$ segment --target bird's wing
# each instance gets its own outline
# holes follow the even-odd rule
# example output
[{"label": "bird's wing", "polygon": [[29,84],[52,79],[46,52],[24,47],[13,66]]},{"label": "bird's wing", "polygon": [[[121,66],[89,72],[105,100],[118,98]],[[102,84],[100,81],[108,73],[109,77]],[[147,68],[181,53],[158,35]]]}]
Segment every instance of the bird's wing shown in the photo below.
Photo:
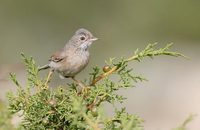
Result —
[{"label": "bird's wing", "polygon": [[60,49],[62,50],[56,52],[50,57],[49,61],[58,62],[62,61],[64,58],[65,57],[63,53],[64,53],[64,49]]}]

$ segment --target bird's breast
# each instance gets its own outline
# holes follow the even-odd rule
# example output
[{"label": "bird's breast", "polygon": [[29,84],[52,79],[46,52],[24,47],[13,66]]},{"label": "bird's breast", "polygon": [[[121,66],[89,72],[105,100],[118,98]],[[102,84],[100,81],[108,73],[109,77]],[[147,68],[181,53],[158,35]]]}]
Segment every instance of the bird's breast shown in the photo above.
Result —
[{"label": "bird's breast", "polygon": [[62,75],[67,76],[73,76],[80,72],[82,70],[86,67],[89,61],[89,52],[84,52],[82,53],[74,53],[74,54],[67,57],[66,61],[63,61],[66,63],[62,64],[65,66],[60,67],[60,68],[59,72],[60,71]]}]

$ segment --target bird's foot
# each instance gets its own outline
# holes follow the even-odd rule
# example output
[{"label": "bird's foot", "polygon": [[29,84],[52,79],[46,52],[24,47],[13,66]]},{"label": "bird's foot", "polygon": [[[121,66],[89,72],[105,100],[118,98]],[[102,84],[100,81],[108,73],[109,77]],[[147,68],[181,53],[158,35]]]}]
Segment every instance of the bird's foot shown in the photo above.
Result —
[{"label": "bird's foot", "polygon": [[88,93],[88,90],[90,90],[90,87],[86,85],[80,81],[76,80],[73,76],[72,79],[74,80],[77,85],[81,87],[81,90],[77,93],[82,94]]}]

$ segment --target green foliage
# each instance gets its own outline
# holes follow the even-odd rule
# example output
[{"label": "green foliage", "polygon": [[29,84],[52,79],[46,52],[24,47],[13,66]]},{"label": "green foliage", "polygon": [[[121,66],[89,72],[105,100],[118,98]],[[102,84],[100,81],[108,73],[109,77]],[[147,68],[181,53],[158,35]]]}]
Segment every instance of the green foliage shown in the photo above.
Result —
[{"label": "green foliage", "polygon": [[6,108],[4,103],[0,101],[0,130],[14,130],[14,127],[11,122],[12,117],[7,108]]},{"label": "green foliage", "polygon": [[[21,86],[16,79],[15,74],[10,74],[11,79],[16,85],[18,89],[17,94],[10,93],[8,94],[9,104],[9,110],[13,113],[22,112],[23,120],[20,125],[23,129],[28,130],[98,130],[143,130],[143,125],[142,127],[143,120],[135,114],[130,114],[126,112],[125,107],[118,111],[115,107],[115,115],[112,117],[107,117],[104,113],[103,107],[103,103],[107,102],[113,104],[118,102],[122,103],[126,98],[116,93],[119,89],[128,88],[135,86],[135,83],[140,82],[146,80],[146,79],[140,76],[133,74],[133,69],[128,64],[129,62],[134,60],[139,61],[146,57],[152,57],[160,55],[183,56],[179,53],[169,51],[169,47],[173,44],[169,44],[165,47],[160,49],[155,49],[155,44],[149,44],[145,49],[139,52],[138,49],[133,56],[127,59],[123,58],[119,59],[110,59],[110,61],[105,63],[108,64],[102,69],[98,67],[94,67],[89,77],[90,80],[86,80],[85,87],[78,91],[79,86],[73,83],[68,85],[68,87],[64,86],[57,87],[54,89],[49,88],[46,80],[40,78],[38,74],[38,68],[35,62],[32,57],[27,57],[23,54],[21,54],[23,60],[25,64],[27,69],[27,74],[28,80],[26,86]],[[116,77],[114,81],[112,77]]]}]

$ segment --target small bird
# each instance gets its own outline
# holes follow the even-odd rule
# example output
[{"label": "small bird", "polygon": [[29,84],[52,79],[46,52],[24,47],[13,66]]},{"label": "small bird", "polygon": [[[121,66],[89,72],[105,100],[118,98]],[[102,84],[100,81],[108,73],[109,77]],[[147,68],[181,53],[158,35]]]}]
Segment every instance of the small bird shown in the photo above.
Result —
[{"label": "small bird", "polygon": [[50,78],[50,77],[54,70],[58,72],[60,77],[63,78],[72,78],[76,83],[80,84],[80,82],[74,78],[74,77],[88,65],[89,59],[89,48],[93,42],[97,40],[99,38],[94,37],[91,32],[83,28],[79,29],[78,29],[72,37],[63,48],[53,54],[49,59],[50,63],[38,69],[41,70],[50,68],[51,71],[50,72],[47,79]]}]

